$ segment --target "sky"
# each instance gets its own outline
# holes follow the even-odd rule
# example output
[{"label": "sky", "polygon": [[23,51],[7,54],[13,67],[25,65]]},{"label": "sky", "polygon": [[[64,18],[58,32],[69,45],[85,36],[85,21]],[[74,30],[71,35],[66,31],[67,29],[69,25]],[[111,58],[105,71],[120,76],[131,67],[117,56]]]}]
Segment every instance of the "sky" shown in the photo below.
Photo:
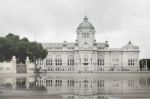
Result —
[{"label": "sky", "polygon": [[140,46],[140,58],[150,58],[150,0],[0,0],[0,36],[4,36],[8,34],[8,33],[12,33],[20,36],[29,38],[29,40],[43,43],[46,42],[61,42],[65,41],[70,42],[74,42],[76,39],[77,33],[76,35],[76,30],[79,24],[83,21],[83,17],[86,15],[95,28],[96,32],[96,38],[97,42],[103,42],[108,41],[111,48],[120,48],[125,45],[130,41],[135,45]]}]

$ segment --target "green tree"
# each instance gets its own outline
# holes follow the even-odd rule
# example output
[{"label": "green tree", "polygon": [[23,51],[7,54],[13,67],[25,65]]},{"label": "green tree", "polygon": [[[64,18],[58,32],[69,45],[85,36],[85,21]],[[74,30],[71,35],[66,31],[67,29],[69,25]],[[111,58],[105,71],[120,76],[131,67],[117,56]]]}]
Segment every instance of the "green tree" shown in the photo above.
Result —
[{"label": "green tree", "polygon": [[4,37],[0,37],[0,61],[4,61],[5,60],[7,61],[11,59],[13,57],[11,56],[16,56],[18,61],[16,62],[20,62],[24,63],[27,55],[28,56],[29,56],[32,62],[33,61],[34,61],[39,58],[42,59],[44,59],[47,55],[47,50],[43,48],[41,44],[36,42],[31,42],[26,38],[25,37],[21,39],[20,38],[18,35],[15,35],[11,33],[10,33]]}]

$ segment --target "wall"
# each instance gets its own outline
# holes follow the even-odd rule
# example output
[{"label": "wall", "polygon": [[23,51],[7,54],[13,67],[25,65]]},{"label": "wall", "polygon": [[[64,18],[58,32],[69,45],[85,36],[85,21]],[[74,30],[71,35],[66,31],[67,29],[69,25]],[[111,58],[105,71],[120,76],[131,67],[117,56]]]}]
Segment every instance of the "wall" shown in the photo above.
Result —
[{"label": "wall", "polygon": [[[0,62],[0,73],[14,73],[14,74],[18,72],[16,72],[17,68],[16,65],[17,67],[16,61],[17,61],[14,55],[11,60],[12,61],[6,62]],[[26,66],[27,70],[26,68],[26,73],[34,73],[35,69],[35,64],[31,62],[30,61],[28,56],[26,59],[26,64],[22,64],[25,66]]]},{"label": "wall", "polygon": [[13,69],[12,64],[11,62],[3,62],[1,63],[0,64],[0,73],[13,73]]}]

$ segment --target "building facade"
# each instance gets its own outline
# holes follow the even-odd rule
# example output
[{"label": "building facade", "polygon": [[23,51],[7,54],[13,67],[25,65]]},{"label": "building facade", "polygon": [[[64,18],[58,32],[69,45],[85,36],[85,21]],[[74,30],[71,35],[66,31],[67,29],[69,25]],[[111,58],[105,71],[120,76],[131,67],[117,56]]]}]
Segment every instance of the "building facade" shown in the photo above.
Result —
[{"label": "building facade", "polygon": [[76,31],[77,35],[76,41],[74,42],[68,42],[64,41],[63,43],[45,43],[41,45],[48,50],[48,54],[45,60],[38,59],[36,62],[37,68],[39,68],[42,73],[42,71],[53,72],[93,72],[112,71],[138,71],[140,70],[139,63],[139,47],[134,45],[130,42],[121,48],[109,48],[109,46],[108,41],[102,42],[96,42],[95,35],[95,29],[93,25],[89,22],[87,16],[85,16],[83,22],[79,24]]}]

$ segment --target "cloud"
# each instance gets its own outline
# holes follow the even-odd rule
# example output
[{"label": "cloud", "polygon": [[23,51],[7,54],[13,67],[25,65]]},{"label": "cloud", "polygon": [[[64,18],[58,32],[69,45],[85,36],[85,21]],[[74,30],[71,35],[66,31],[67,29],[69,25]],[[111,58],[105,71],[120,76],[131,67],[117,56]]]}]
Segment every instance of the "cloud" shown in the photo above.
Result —
[{"label": "cloud", "polygon": [[140,46],[141,52],[141,58],[150,56],[150,49],[149,45],[150,29],[150,1],[148,0],[91,0],[0,0],[0,36],[3,36],[10,32],[13,33],[30,38],[30,40],[35,40],[41,42],[63,42],[64,40],[69,41],[75,41],[76,37],[76,29],[83,20],[85,13],[89,17],[89,21],[93,24],[96,30],[96,35],[97,41],[102,42],[108,40],[111,47],[120,47],[126,44],[130,39],[135,44]]}]

